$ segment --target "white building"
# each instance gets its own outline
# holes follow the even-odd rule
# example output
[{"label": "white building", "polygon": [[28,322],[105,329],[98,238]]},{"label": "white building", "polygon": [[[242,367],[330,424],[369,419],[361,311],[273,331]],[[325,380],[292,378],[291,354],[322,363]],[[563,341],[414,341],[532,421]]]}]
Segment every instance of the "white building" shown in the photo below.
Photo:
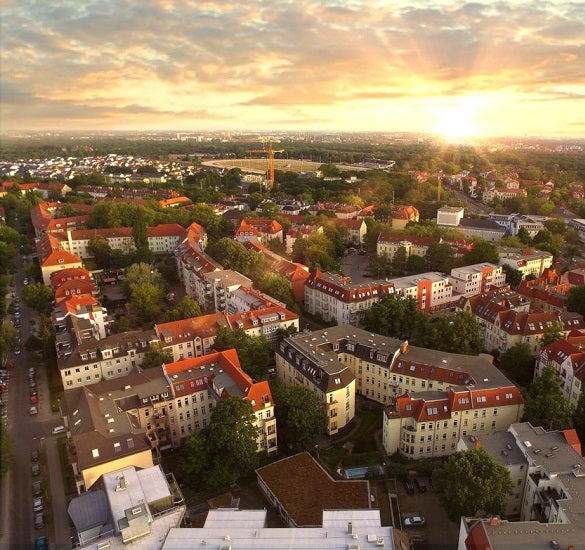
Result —
[{"label": "white building", "polygon": [[485,292],[492,287],[500,287],[506,285],[506,276],[501,267],[488,263],[481,263],[452,269],[449,279],[455,293],[468,297]]},{"label": "white building", "polygon": [[418,309],[428,313],[444,304],[451,302],[453,298],[453,287],[448,276],[442,274],[437,272],[427,272],[427,273],[412,275],[394,279],[390,281],[394,286],[396,295],[406,298],[411,297],[417,302]]},{"label": "white building", "polygon": [[464,216],[464,208],[460,207],[443,206],[437,210],[437,225],[443,225],[457,227]]}]

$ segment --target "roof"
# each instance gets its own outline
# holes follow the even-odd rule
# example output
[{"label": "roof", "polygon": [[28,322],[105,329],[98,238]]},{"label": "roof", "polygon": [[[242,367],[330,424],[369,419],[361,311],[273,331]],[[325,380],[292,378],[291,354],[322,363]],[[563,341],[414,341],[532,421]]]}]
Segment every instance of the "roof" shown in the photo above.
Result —
[{"label": "roof", "polygon": [[369,482],[361,480],[357,481],[349,480],[334,480],[309,453],[305,452],[275,462],[255,470],[259,479],[276,498],[286,514],[290,517],[297,527],[321,526],[322,522],[323,511],[329,509],[370,509],[370,501]]},{"label": "roof", "polygon": [[375,281],[359,283],[351,283],[350,279],[337,274],[329,273],[324,273],[318,270],[309,276],[305,283],[305,287],[309,288],[328,295],[338,300],[345,302],[362,302],[374,299],[378,299],[386,295],[390,295],[395,293],[395,286],[393,281]]}]

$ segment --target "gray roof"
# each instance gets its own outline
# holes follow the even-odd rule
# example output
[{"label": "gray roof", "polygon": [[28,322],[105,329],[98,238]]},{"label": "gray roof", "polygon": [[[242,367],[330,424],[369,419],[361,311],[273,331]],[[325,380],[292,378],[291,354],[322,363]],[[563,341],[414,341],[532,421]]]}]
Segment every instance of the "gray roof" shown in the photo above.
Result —
[{"label": "gray roof", "polygon": [[527,464],[527,461],[523,454],[516,444],[516,440],[513,434],[509,432],[496,432],[496,433],[477,436],[463,436],[462,439],[468,449],[474,448],[478,439],[482,448],[485,449],[496,462],[502,465],[507,466]]},{"label": "gray roof", "polygon": [[72,499],[68,507],[68,513],[78,532],[82,532],[104,525],[110,521],[109,514],[109,507],[105,492],[102,489],[98,490],[86,492]]}]

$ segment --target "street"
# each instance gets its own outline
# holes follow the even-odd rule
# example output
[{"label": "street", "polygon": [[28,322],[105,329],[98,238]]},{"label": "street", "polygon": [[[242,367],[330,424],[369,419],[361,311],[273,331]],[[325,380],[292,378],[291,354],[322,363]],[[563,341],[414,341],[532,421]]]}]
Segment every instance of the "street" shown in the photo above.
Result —
[{"label": "street", "polygon": [[[35,365],[35,375],[38,401],[36,405],[39,414],[30,415],[29,380],[25,343],[34,330],[31,321],[37,321],[37,314],[21,302],[21,354],[13,355],[12,366],[9,370],[9,384],[7,394],[7,427],[13,447],[14,460],[10,469],[2,481],[1,494],[1,521],[0,548],[33,547],[37,536],[47,535],[50,541],[58,540],[51,548],[71,548],[69,526],[56,438],[51,435],[53,427],[62,423],[58,412],[52,412],[46,373],[42,365]],[[45,528],[34,529],[32,482],[41,480],[43,495]],[[39,451],[40,475],[33,476],[31,470],[31,453],[34,449]],[[16,295],[20,296],[23,285],[22,264],[19,260],[16,277]],[[48,532],[47,525],[53,525],[56,533]]]}]

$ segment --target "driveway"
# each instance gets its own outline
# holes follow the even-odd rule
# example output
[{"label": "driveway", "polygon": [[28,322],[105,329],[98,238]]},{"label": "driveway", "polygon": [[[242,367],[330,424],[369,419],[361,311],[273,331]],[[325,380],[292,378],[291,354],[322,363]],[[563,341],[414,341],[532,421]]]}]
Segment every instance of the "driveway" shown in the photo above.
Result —
[{"label": "driveway", "polygon": [[373,279],[364,275],[369,265],[369,255],[362,255],[355,253],[345,255],[342,261],[342,268],[344,275],[350,277],[353,283],[362,283],[371,281]]}]

